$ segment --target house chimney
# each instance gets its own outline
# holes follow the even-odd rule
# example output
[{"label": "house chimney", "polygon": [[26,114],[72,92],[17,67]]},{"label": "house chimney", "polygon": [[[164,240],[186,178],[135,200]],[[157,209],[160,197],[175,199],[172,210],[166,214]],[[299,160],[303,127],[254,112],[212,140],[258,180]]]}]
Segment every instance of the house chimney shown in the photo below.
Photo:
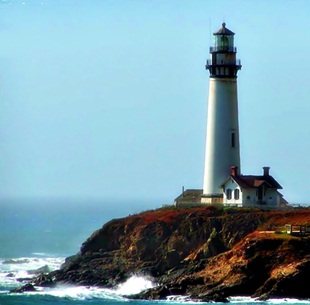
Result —
[{"label": "house chimney", "polygon": [[235,177],[236,176],[238,175],[238,167],[236,166],[231,166],[231,176]]},{"label": "house chimney", "polygon": [[269,173],[270,167],[263,167],[263,172],[264,176],[269,176]]}]

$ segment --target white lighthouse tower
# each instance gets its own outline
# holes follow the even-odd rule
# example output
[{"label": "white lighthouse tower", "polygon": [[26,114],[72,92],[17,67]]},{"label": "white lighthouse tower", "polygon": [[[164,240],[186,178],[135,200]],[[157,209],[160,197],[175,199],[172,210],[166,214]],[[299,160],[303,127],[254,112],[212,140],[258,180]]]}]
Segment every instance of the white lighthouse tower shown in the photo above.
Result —
[{"label": "white lighthouse tower", "polygon": [[230,174],[232,166],[240,172],[240,152],[239,137],[238,114],[237,85],[237,73],[241,68],[240,60],[236,60],[236,48],[234,45],[234,33],[227,28],[224,22],[221,29],[214,33],[214,46],[210,48],[210,59],[207,59],[206,68],[210,73],[208,108],[206,144],[205,164],[203,194],[201,200],[202,203],[214,203],[223,201],[223,189],[220,187]]}]

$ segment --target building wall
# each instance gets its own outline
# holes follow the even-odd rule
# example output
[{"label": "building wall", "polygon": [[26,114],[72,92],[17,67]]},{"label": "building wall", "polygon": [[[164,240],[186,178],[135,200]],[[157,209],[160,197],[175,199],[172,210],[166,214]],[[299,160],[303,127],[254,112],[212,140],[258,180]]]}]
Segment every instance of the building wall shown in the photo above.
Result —
[{"label": "building wall", "polygon": [[[280,194],[274,189],[268,188],[264,193],[262,200],[258,202],[258,195],[257,188],[247,188],[241,189],[239,185],[232,179],[229,179],[225,184],[223,191],[223,202],[225,206],[236,206],[240,207],[245,206],[266,205],[273,206],[279,206],[281,199]],[[235,199],[234,193],[237,188],[239,191],[239,199]],[[231,197],[230,200],[227,196],[227,191],[229,188],[231,191]]]},{"label": "building wall", "polygon": [[[228,205],[237,206],[241,207],[243,202],[243,195],[242,191],[240,187],[233,179],[228,179],[230,180],[226,182],[225,187],[223,190],[223,201],[224,205]],[[228,194],[228,190],[231,190],[231,198],[230,200],[227,196]],[[238,193],[239,191],[239,198],[236,198],[236,189]]]},{"label": "building wall", "polygon": [[257,189],[253,188],[243,189],[243,197],[244,199],[243,206],[252,206],[256,204],[257,202]]},{"label": "building wall", "polygon": [[267,205],[276,205],[276,206],[280,205],[281,198],[279,194],[276,189],[268,189],[266,193],[265,200],[265,201]]},{"label": "building wall", "polygon": [[[218,195],[222,193],[222,190],[220,186],[223,182],[230,174],[231,166],[236,166],[240,168],[239,132],[238,119],[237,87],[237,83],[236,79],[225,78],[221,79],[211,78],[209,85],[209,95],[208,108],[207,129],[206,150],[203,195]],[[231,144],[233,140],[234,145]]]},{"label": "building wall", "polygon": [[223,196],[213,197],[215,196],[211,197],[203,197],[202,195],[200,203],[201,202],[203,204],[223,204]]}]

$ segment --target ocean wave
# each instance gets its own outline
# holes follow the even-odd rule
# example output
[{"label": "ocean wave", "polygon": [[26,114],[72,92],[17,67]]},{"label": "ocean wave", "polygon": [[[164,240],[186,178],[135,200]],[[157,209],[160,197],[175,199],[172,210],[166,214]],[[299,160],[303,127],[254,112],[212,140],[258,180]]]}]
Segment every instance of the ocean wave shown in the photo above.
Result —
[{"label": "ocean wave", "polygon": [[129,301],[122,295],[128,295],[141,292],[141,291],[155,286],[149,278],[137,275],[133,275],[124,283],[120,285],[114,289],[110,289],[94,287],[79,286],[65,285],[60,285],[54,288],[48,288],[36,287],[37,291],[31,292],[24,292],[24,295],[38,295],[42,296],[46,295],[60,298],[64,298],[74,300],[104,299],[108,300]]},{"label": "ocean wave", "polygon": [[65,258],[63,257],[23,257],[19,258],[0,259],[0,287],[7,287],[9,289],[20,286],[24,282],[30,279],[43,272],[52,271],[60,268],[60,265],[64,262]]},{"label": "ocean wave", "polygon": [[74,300],[81,300],[100,299],[117,300],[122,301],[126,301],[126,299],[113,290],[95,287],[77,286],[69,286],[64,285],[54,288],[44,288],[36,287],[39,291],[31,292],[26,292],[23,294],[30,296],[30,295],[47,296],[51,296],[59,298],[64,298]]},{"label": "ocean wave", "polygon": [[39,291],[35,292],[29,292],[29,294],[33,294],[50,295],[55,297],[75,299],[75,300],[98,299],[107,299],[123,301],[128,301],[123,295],[129,295],[138,293],[146,289],[154,287],[155,285],[150,278],[143,276],[133,275],[125,282],[119,285],[114,289],[110,289],[94,287],[78,286],[68,286],[64,285],[53,288],[43,288],[39,288]]},{"label": "ocean wave", "polygon": [[[39,287],[35,287],[38,291],[24,292],[23,295],[28,295],[50,296],[75,300],[102,299],[107,299],[123,301],[128,301],[123,295],[128,295],[138,293],[146,289],[154,287],[155,285],[150,278],[138,275],[134,275],[125,282],[114,289],[110,289],[95,287],[78,286],[68,285],[59,285],[53,288]],[[6,269],[0,271],[0,286],[5,287],[5,290],[0,291],[1,294],[5,293],[9,293],[9,290],[21,285],[19,278],[30,278],[33,276],[28,268],[33,268],[40,265],[36,259],[28,258],[33,264],[25,263],[24,270],[16,269],[16,265],[12,263],[11,268],[15,267],[14,271]],[[52,262],[59,267],[63,260],[59,258],[57,259],[50,259],[38,260],[42,263]],[[9,266],[9,264],[5,264],[4,266]]]},{"label": "ocean wave", "polygon": [[8,270],[6,271],[32,270],[37,269],[43,266],[47,265],[54,270],[60,267],[60,265],[64,262],[65,258],[63,257],[23,257],[19,258],[1,259],[0,260],[0,271],[3,271]]},{"label": "ocean wave", "polygon": [[15,264],[13,265],[18,264],[26,264],[30,262],[30,260],[25,258],[22,258],[18,259],[9,259],[2,261],[2,264],[6,265]]}]

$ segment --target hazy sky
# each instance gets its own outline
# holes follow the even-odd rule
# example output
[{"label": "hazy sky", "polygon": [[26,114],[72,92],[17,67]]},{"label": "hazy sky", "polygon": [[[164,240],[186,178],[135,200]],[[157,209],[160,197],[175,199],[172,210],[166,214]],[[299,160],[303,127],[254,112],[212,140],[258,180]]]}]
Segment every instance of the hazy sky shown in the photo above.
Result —
[{"label": "hazy sky", "polygon": [[228,28],[236,33],[235,42],[243,66],[238,79],[242,173],[247,174],[260,174],[262,166],[270,166],[272,174],[283,187],[282,193],[287,200],[298,203],[309,202],[310,186],[310,97],[310,36],[309,25],[310,1],[274,1],[140,0],[1,0],[0,5],[0,198],[38,198],[45,197],[78,198],[157,199],[162,203],[170,203],[179,194],[183,185],[187,188],[202,188],[209,74],[204,67],[212,41],[211,34],[219,29],[224,19]]}]

